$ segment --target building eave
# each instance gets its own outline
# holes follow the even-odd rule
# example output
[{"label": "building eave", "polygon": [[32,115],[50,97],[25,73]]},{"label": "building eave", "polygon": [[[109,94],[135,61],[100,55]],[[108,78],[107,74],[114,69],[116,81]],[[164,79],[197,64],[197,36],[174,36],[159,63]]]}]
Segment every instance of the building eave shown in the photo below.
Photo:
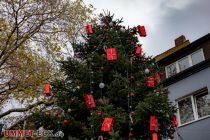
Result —
[{"label": "building eave", "polygon": [[179,50],[183,49],[184,48],[188,45],[190,44],[189,40],[186,40],[182,45],[176,46],[168,50],[163,53],[156,56],[155,58],[156,62],[160,61],[165,58],[171,55]]}]

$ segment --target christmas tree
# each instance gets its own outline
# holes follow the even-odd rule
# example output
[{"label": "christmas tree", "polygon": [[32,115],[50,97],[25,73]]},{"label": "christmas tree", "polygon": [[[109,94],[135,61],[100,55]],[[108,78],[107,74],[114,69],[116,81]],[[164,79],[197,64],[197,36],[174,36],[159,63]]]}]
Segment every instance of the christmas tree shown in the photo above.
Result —
[{"label": "christmas tree", "polygon": [[60,62],[61,66],[61,70],[65,73],[65,80],[58,80],[52,83],[52,91],[57,104],[63,111],[54,116],[44,113],[36,113],[35,116],[42,126],[47,129],[60,130],[65,133],[64,139],[70,137],[80,139],[120,139],[125,140],[130,139],[155,140],[164,137],[172,137],[177,123],[174,113],[176,112],[175,107],[168,101],[167,90],[162,87],[160,79],[161,74],[161,70],[152,58],[145,55],[142,50],[142,45],[138,40],[138,36],[143,37],[147,36],[146,31],[144,26],[139,26],[131,28],[122,26],[122,19],[114,19],[114,16],[109,13],[99,15],[99,22],[93,25],[88,24],[86,28],[86,35],[83,36],[83,41],[73,45],[75,56],[74,58],[70,58],[66,61]]}]

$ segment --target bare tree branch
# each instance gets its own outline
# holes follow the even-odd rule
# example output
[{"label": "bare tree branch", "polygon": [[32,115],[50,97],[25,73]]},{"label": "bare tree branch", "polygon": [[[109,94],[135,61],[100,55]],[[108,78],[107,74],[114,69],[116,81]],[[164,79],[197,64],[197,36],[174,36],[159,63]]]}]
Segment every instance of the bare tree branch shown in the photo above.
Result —
[{"label": "bare tree branch", "polygon": [[54,104],[54,102],[52,101],[50,102],[40,101],[38,102],[37,102],[33,104],[28,106],[29,107],[23,108],[19,108],[11,109],[1,114],[0,113],[0,118],[1,118],[11,113],[16,112],[24,112],[29,110],[33,108],[38,106],[39,105],[43,104],[47,106]]}]

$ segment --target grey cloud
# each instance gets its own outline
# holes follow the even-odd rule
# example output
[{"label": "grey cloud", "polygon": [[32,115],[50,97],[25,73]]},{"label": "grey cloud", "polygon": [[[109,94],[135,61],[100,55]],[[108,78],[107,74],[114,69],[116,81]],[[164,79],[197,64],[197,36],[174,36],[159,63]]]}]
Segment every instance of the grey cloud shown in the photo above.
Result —
[{"label": "grey cloud", "polygon": [[152,55],[161,53],[174,46],[174,39],[183,34],[187,37],[186,38],[190,40],[191,42],[205,35],[206,34],[210,33],[210,12],[209,5],[210,7],[210,2],[209,2],[205,0],[201,0],[199,3],[195,3],[181,10],[179,10],[167,7],[166,6],[168,13],[166,16],[162,17],[162,23],[157,26],[158,30],[155,32],[151,34],[151,38],[148,43],[159,48],[160,49],[155,49],[151,51]]},{"label": "grey cloud", "polygon": [[210,32],[210,0],[145,0],[131,0],[133,1],[127,0],[94,0],[96,1],[88,0],[83,0],[87,3],[91,3],[99,10],[95,11],[98,13],[102,12],[102,9],[109,10],[115,14],[116,18],[121,18],[122,16],[125,22],[125,25],[135,26],[139,24],[144,24],[146,27],[149,35],[145,38],[140,38],[140,40],[143,44],[143,48],[145,52],[149,55],[153,55],[154,56],[161,53],[174,46],[174,39],[183,34],[192,42],[197,39]]}]

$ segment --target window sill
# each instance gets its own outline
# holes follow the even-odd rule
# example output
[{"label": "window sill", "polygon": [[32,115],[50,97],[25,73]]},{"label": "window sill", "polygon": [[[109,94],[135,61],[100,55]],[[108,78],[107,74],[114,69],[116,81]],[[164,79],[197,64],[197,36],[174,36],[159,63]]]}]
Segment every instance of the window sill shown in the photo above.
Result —
[{"label": "window sill", "polygon": [[180,128],[193,123],[200,121],[205,119],[210,118],[210,115],[200,118],[197,119],[183,124],[179,125],[178,128]]}]

